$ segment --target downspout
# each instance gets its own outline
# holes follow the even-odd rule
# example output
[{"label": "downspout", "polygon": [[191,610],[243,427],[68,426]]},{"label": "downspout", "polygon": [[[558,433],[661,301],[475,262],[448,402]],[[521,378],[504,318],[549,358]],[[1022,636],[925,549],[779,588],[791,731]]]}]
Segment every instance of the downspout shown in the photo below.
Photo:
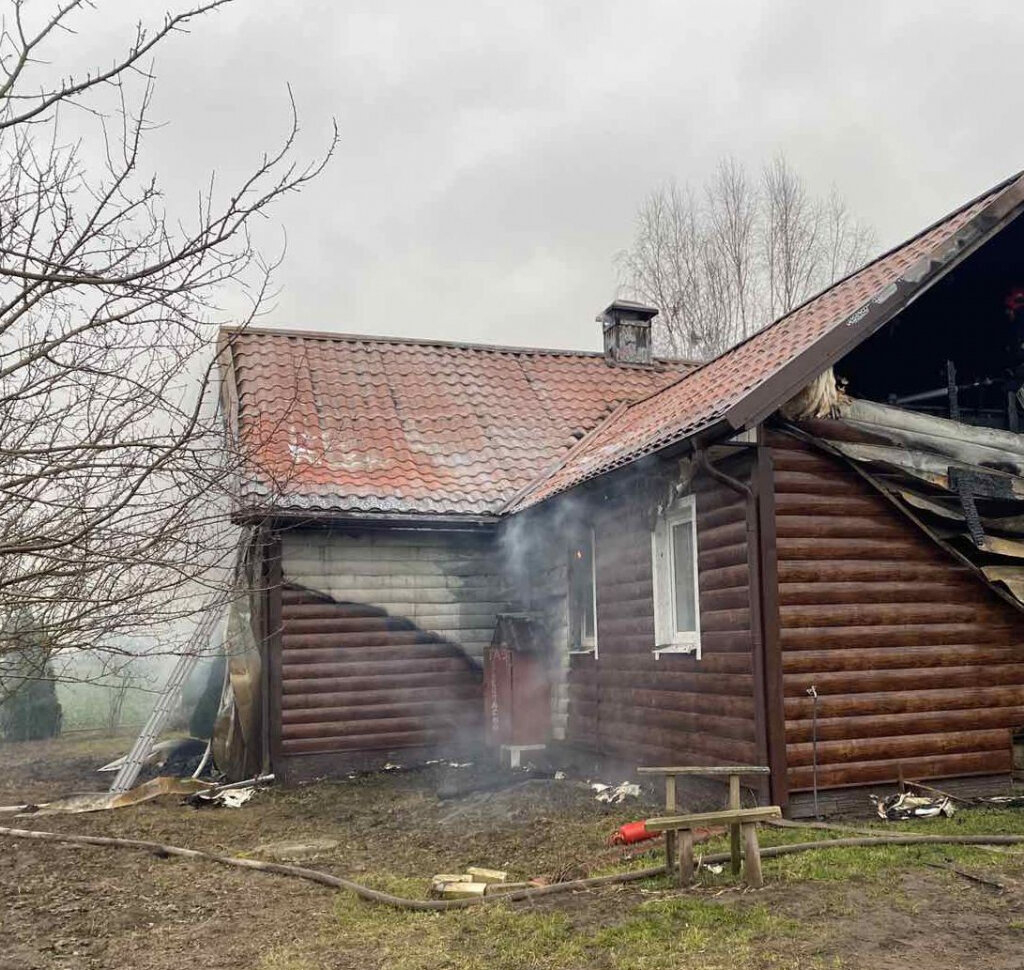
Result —
[{"label": "downspout", "polygon": [[696,450],[695,457],[697,467],[705,471],[714,479],[734,491],[742,495],[749,501],[753,501],[754,495],[753,490],[745,483],[723,472],[712,464],[707,457],[706,450]]}]

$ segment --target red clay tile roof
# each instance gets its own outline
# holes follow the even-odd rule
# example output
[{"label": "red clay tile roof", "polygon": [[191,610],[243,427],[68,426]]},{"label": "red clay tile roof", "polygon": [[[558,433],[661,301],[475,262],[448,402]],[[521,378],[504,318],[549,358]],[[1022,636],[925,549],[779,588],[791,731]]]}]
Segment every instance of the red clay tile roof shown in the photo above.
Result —
[{"label": "red clay tile roof", "polygon": [[718,357],[687,374],[673,384],[619,410],[577,447],[561,466],[519,495],[505,511],[516,512],[600,475],[687,438],[723,418],[727,412],[836,327],[860,318],[870,304],[883,302],[895,282],[924,257],[933,258],[940,247],[1010,188],[1020,191],[1020,180],[1011,179],[822,293]]},{"label": "red clay tile roof", "polygon": [[240,497],[240,510],[365,512],[492,515],[563,456],[622,402],[643,397],[671,382],[693,365],[663,362],[649,368],[607,363],[603,355],[339,335],[249,329],[225,332],[221,339],[230,346],[230,380],[238,401],[238,434],[244,452],[254,467]]}]

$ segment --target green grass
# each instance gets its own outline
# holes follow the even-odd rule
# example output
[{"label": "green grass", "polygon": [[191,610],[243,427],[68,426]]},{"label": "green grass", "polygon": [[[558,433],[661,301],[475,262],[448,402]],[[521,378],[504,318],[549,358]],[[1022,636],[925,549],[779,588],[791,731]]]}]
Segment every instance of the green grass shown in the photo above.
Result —
[{"label": "green grass", "polygon": [[[640,903],[618,918],[610,916],[611,925],[575,926],[569,913],[552,909],[536,910],[500,904],[443,913],[417,913],[383,909],[345,896],[336,905],[336,922],[323,940],[333,952],[345,951],[356,966],[363,959],[367,966],[383,965],[396,970],[510,970],[527,967],[548,970],[579,967],[618,970],[665,970],[695,964],[708,968],[740,966],[750,957],[754,943],[768,938],[777,943],[796,932],[800,924],[773,914],[765,904],[740,907],[683,896]],[[295,970],[318,965],[314,957],[305,962],[285,952],[268,955],[264,970]],[[399,892],[415,889],[392,880],[386,888]]]},{"label": "green grass", "polygon": [[[284,946],[268,952],[262,970],[311,970],[322,965],[327,951],[338,966],[386,967],[390,970],[510,970],[529,967],[538,970],[675,970],[679,968],[837,968],[844,965],[832,946],[834,928],[854,925],[862,916],[863,898],[883,898],[892,910],[915,916],[922,904],[905,883],[906,874],[929,863],[950,863],[991,873],[1023,870],[1024,847],[999,853],[976,847],[926,846],[839,847],[764,860],[765,893],[741,893],[727,863],[722,875],[700,870],[697,887],[685,894],[660,877],[621,887],[521,904],[494,904],[442,913],[417,913],[374,906],[347,894],[339,897],[312,950]],[[885,834],[1022,834],[1024,818],[1018,809],[961,811],[952,818],[902,823],[858,822],[855,827]],[[761,846],[841,838],[844,833],[807,829],[761,829]],[[399,895],[423,898],[428,887],[426,879],[399,879],[377,872],[364,875],[364,882]],[[970,892],[969,884],[953,873],[922,869],[929,879],[946,881],[955,892]],[[705,855],[727,851],[728,841],[723,836],[698,848]],[[1024,920],[1007,919],[1007,931],[1024,934]],[[652,866],[655,856],[633,859],[632,867]]]}]

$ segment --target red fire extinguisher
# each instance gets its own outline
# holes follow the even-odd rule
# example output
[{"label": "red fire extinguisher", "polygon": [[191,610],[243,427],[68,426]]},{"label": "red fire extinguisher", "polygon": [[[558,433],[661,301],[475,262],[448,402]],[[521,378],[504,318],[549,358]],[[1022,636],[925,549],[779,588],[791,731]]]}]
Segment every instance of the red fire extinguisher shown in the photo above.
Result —
[{"label": "red fire extinguisher", "polygon": [[623,825],[609,836],[609,845],[626,845],[656,838],[663,833],[647,831],[646,822],[642,820]]}]

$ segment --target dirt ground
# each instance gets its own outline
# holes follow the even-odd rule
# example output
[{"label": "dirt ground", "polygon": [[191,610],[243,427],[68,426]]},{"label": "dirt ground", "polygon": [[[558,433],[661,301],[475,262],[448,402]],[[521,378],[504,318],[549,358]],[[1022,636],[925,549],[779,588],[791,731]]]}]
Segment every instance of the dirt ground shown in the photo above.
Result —
[{"label": "dirt ground", "polygon": [[[831,850],[765,862],[766,888],[745,892],[727,875],[707,875],[701,887],[684,894],[660,880],[457,914],[407,914],[384,910],[304,881],[120,849],[68,846],[0,836],[0,970],[221,967],[297,970],[301,968],[526,967],[844,967],[881,969],[912,966],[1017,968],[1024,939],[1024,853],[1017,850]],[[286,859],[406,895],[426,896],[430,875],[475,864],[508,869],[516,879],[556,873],[572,876],[655,862],[656,848],[643,860],[606,847],[603,840],[619,823],[649,814],[654,805],[603,806],[582,780],[535,779],[455,798],[438,798],[456,768],[435,767],[262,792],[240,809],[193,810],[174,797],[114,812],[21,818],[0,815],[0,825],[151,840],[233,855]],[[125,739],[79,739],[0,746],[0,806],[103,788],[95,767],[125,750]],[[1024,832],[1024,810],[982,818],[991,830]],[[966,811],[947,824],[982,830]],[[792,834],[766,831],[762,843],[797,840]],[[976,882],[950,870],[950,865],[995,883]]]}]

